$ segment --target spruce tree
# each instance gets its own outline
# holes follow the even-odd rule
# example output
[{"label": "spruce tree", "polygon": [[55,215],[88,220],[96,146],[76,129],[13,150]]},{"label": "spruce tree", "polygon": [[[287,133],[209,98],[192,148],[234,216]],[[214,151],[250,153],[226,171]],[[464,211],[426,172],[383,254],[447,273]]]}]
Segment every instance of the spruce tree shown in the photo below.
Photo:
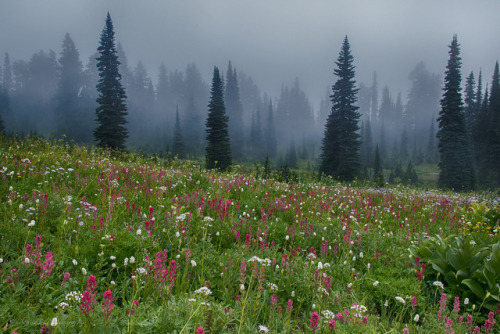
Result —
[{"label": "spruce tree", "polygon": [[359,174],[360,160],[359,152],[360,146],[359,133],[358,135],[360,114],[358,112],[358,107],[353,104],[357,101],[356,95],[358,91],[355,87],[353,58],[347,36],[346,36],[343,42],[341,50],[338,59],[336,63],[337,67],[333,72],[339,78],[332,87],[332,92],[331,99],[333,106],[330,114],[328,117],[322,142],[322,148],[320,168],[320,173],[325,173],[341,180],[352,180]]},{"label": "spruce tree", "polygon": [[269,109],[267,119],[264,136],[267,156],[275,157],[277,149],[277,145],[276,132],[274,120],[273,109],[272,102],[270,101],[269,105]]},{"label": "spruce tree", "polygon": [[490,174],[491,186],[498,187],[500,184],[500,75],[498,62],[496,62],[493,75],[492,82],[490,89],[489,104],[488,141],[487,149],[488,157],[488,163]]},{"label": "spruce tree", "polygon": [[55,97],[56,102],[55,113],[58,133],[66,135],[67,139],[72,139],[78,142],[91,142],[93,122],[91,110],[87,107],[89,102],[86,94],[83,94],[84,79],[83,68],[78,51],[73,41],[67,32],[63,41],[61,56],[59,59],[60,69],[60,76]]},{"label": "spruce tree", "polygon": [[461,66],[460,49],[456,35],[455,35],[450,46],[449,58],[445,75],[445,83],[443,96],[441,100],[441,109],[438,120],[439,124],[439,129],[437,135],[439,142],[438,146],[440,155],[440,160],[439,165],[440,171],[438,183],[440,187],[459,191],[474,189],[475,185],[474,171],[472,157],[467,132],[460,85],[461,81],[461,74],[460,70]]},{"label": "spruce tree", "polygon": [[125,91],[121,83],[121,76],[118,69],[119,63],[116,48],[112,21],[109,12],[106,18],[106,23],[101,35],[100,45],[97,49],[99,53],[97,67],[99,71],[99,81],[97,85],[99,96],[96,101],[99,104],[96,111],[98,125],[94,132],[94,136],[98,146],[121,150],[125,148],[125,141],[128,135],[125,125],[127,123],[125,116],[127,115],[125,102],[126,96]]},{"label": "spruce tree", "polygon": [[373,175],[374,179],[378,186],[383,186],[384,182],[383,169],[379,151],[379,146],[377,143],[376,147],[374,161],[374,171]]},{"label": "spruce tree", "polygon": [[232,66],[231,62],[229,62],[226,77],[225,103],[228,117],[229,119],[229,134],[232,145],[232,155],[239,158],[243,157],[244,151],[244,144],[243,109],[240,99],[239,87],[236,70]]},{"label": "spruce tree", "polygon": [[228,131],[228,118],[225,109],[223,89],[223,83],[218,68],[214,66],[210,101],[208,107],[208,116],[205,124],[206,126],[206,137],[207,143],[205,160],[207,169],[218,168],[225,171],[231,164],[231,156],[230,141]]},{"label": "spruce tree", "polygon": [[176,117],[173,136],[172,151],[173,154],[179,156],[177,157],[181,159],[185,158],[186,153],[185,151],[185,147],[183,138],[182,133],[179,116],[179,111],[177,106],[176,111]]}]

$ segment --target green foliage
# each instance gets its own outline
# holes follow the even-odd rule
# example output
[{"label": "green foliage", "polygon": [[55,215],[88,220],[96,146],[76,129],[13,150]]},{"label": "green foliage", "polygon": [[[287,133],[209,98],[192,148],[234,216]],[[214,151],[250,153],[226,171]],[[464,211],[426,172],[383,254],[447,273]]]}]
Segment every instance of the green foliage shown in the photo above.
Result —
[{"label": "green foliage", "polygon": [[491,311],[495,311],[500,301],[500,290],[497,283],[500,278],[500,243],[496,242],[492,243],[490,238],[485,239],[466,235],[456,236],[452,235],[444,238],[438,236],[427,239],[420,245],[413,246],[410,251],[414,257],[419,257],[420,262],[427,264],[425,271],[425,277],[428,289],[434,290],[433,281],[443,281],[445,285],[445,291],[461,298],[468,298],[475,307],[475,312],[482,312],[484,316]]},{"label": "green foliage", "polygon": [[128,135],[128,131],[125,127],[126,121],[125,116],[127,115],[125,102],[126,96],[125,91],[121,83],[121,77],[118,67],[119,63],[115,44],[115,40],[112,20],[108,12],[106,20],[105,26],[101,34],[100,45],[98,48],[99,54],[97,66],[99,73],[99,81],[97,88],[99,95],[97,102],[99,105],[96,110],[97,120],[98,125],[94,132],[94,136],[98,146],[108,148],[121,150],[125,149],[125,141]]},{"label": "green foliage", "polygon": [[325,126],[325,130],[321,148],[322,152],[320,158],[321,162],[319,172],[343,180],[352,180],[359,174],[360,160],[359,154],[360,144],[359,136],[358,132],[359,128],[358,124],[360,116],[358,112],[358,107],[353,104],[357,101],[357,95],[358,89],[355,87],[353,57],[351,53],[349,41],[346,36],[343,42],[339,56],[336,65],[338,66],[333,73],[339,78],[332,87],[332,91],[331,100],[333,105]]},{"label": "green foliage", "polygon": [[214,68],[208,116],[206,122],[206,136],[207,142],[205,160],[206,167],[210,169],[217,168],[223,170],[227,170],[231,164],[231,157],[230,140],[228,132],[228,118],[226,114],[223,93],[223,84],[217,67]]}]

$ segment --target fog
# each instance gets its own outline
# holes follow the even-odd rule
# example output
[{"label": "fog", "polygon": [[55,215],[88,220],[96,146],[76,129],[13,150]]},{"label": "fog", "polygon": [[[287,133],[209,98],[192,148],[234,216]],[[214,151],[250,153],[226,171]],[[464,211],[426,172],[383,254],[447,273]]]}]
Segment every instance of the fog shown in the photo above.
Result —
[{"label": "fog", "polygon": [[316,107],[325,87],[333,82],[332,70],[343,38],[347,34],[351,44],[357,70],[357,81],[370,83],[373,71],[377,71],[380,83],[389,85],[392,90],[402,90],[404,96],[409,88],[407,77],[412,67],[419,61],[424,61],[431,72],[443,73],[447,58],[448,44],[456,33],[462,46],[463,74],[482,67],[487,78],[500,54],[500,43],[495,42],[500,33],[497,14],[500,10],[500,2],[495,0],[468,1],[446,0],[411,1],[391,0],[378,1],[292,0],[254,0],[250,1],[218,0],[211,1],[201,0],[108,0],[104,1],[68,0],[1,0],[0,7],[0,52],[9,52],[12,59],[26,59],[39,49],[59,51],[65,33],[69,31],[84,61],[96,50],[107,10],[112,14],[117,39],[123,46],[132,65],[142,60],[152,77],[162,61],[168,69],[181,69],[191,62],[196,62],[205,79],[209,80],[213,65],[226,66],[228,59],[238,68],[250,74],[262,89],[274,95],[278,93],[282,83],[289,83],[297,76]]},{"label": "fog", "polygon": [[[490,80],[494,65],[500,55],[498,14],[500,10],[500,1],[430,0],[411,1],[391,0],[344,0],[254,0],[248,1],[226,0],[79,0],[1,0],[0,5],[0,55],[9,54],[11,61],[21,60],[28,61],[35,52],[53,50],[59,58],[64,35],[69,33],[77,48],[84,67],[97,49],[106,14],[109,10],[113,21],[117,40],[122,46],[132,70],[141,61],[156,87],[158,80],[159,66],[163,63],[169,73],[185,70],[189,64],[195,64],[204,82],[209,84],[214,66],[219,66],[224,73],[229,62],[257,87],[262,98],[270,99],[277,109],[284,87],[292,90],[297,83],[305,94],[309,105],[317,120],[329,109],[325,91],[335,82],[333,71],[342,41],[347,34],[350,42],[356,68],[356,80],[359,85],[371,86],[376,71],[379,105],[386,85],[395,104],[398,93],[406,107],[412,86],[409,76],[419,63],[423,62],[428,73],[442,78],[448,57],[448,47],[454,34],[458,35],[463,63],[462,74],[464,79],[473,70],[476,76],[482,68],[484,88]],[[244,110],[244,117],[248,127],[257,110]],[[260,105],[261,119],[266,119],[265,110]],[[321,133],[321,123],[313,131]],[[205,108],[207,102],[199,104],[198,108]],[[434,117],[437,111],[433,110],[428,113]],[[281,139],[291,140],[293,135]],[[249,103],[241,102],[249,109]]]}]

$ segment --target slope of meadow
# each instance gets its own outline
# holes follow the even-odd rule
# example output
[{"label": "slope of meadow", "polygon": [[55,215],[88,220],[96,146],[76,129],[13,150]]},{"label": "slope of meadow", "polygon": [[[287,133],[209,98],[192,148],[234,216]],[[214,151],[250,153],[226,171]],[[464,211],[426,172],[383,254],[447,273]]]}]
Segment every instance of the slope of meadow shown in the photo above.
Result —
[{"label": "slope of meadow", "polygon": [[340,333],[386,332],[401,333],[463,333],[498,331],[500,264],[500,247],[496,229],[499,215],[495,199],[486,195],[446,193],[406,188],[374,189],[351,187],[327,180],[323,183],[288,184],[243,174],[236,168],[224,174],[174,160],[170,165],[128,153],[119,157],[91,148],[33,139],[21,141],[3,139],[0,146],[1,169],[0,174],[0,328],[5,332],[29,333],[114,332],[141,333],[289,333],[293,332]]}]

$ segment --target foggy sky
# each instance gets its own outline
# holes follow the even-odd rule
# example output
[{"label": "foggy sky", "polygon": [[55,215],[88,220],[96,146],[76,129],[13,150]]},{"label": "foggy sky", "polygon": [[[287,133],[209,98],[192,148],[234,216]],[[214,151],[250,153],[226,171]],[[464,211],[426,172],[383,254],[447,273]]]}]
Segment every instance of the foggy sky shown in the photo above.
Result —
[{"label": "foggy sky", "polygon": [[473,69],[476,75],[482,67],[484,80],[490,82],[494,64],[500,57],[500,25],[498,21],[500,1],[494,0],[269,0],[0,0],[0,56],[3,63],[3,53],[8,52],[12,61],[19,59],[28,60],[35,51],[53,49],[59,56],[65,32],[69,32],[79,51],[82,62],[86,64],[90,55],[96,51],[107,11],[112,15],[117,40],[122,44],[132,68],[142,60],[152,78],[156,83],[160,62],[164,63],[168,70],[183,70],[190,62],[195,62],[206,81],[210,83],[213,66],[219,66],[224,72],[230,59],[237,70],[242,70],[251,76],[262,91],[278,97],[282,83],[290,85],[297,76],[303,89],[308,95],[316,110],[327,86],[334,83],[333,71],[343,38],[348,35],[356,65],[356,81],[370,85],[374,70],[378,75],[379,92],[386,83],[395,97],[400,90],[406,99],[409,87],[408,75],[418,61],[424,61],[430,71],[443,75],[448,57],[448,47],[454,34],[458,35],[463,63],[462,72],[463,79]]}]

